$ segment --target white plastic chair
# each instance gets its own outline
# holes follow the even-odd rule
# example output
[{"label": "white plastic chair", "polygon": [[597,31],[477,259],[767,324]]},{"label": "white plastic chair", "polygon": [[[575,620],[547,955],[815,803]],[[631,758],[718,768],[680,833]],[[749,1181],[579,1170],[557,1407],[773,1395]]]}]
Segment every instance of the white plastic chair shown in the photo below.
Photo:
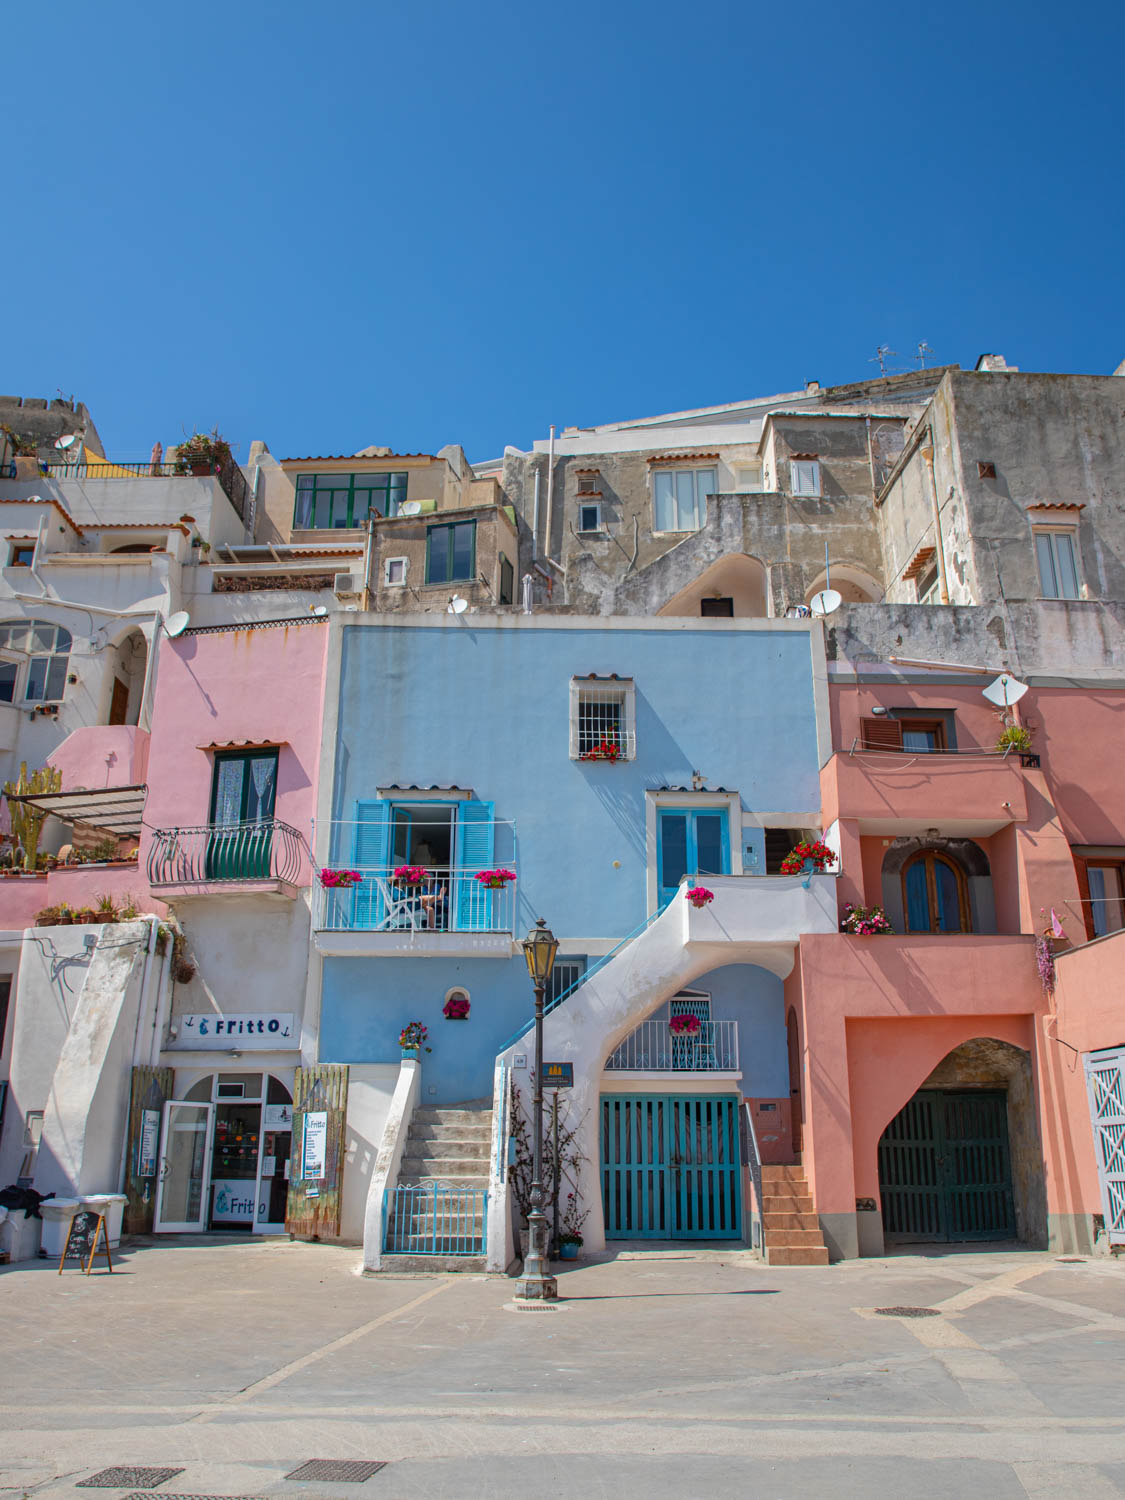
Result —
[{"label": "white plastic chair", "polygon": [[380,877],[371,877],[379,899],[385,908],[386,914],[376,925],[374,930],[402,930],[407,928],[419,932],[425,925],[425,914],[419,896],[411,892],[403,896],[395,896],[388,882]]}]

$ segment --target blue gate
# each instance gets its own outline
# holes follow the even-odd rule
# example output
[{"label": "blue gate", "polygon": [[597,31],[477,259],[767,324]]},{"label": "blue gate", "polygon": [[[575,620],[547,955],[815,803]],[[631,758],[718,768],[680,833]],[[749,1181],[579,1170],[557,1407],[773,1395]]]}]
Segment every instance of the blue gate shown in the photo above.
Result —
[{"label": "blue gate", "polygon": [[740,1171],[737,1097],[718,1095],[628,1095],[604,1095],[601,1100],[601,1167],[606,1237],[613,1239],[741,1239]]}]

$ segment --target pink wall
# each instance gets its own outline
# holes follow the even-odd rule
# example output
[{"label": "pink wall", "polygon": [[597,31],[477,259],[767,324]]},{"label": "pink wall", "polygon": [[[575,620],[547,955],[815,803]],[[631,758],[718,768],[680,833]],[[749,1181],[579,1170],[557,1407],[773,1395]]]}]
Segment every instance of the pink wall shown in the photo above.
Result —
[{"label": "pink wall", "polygon": [[1059,955],[1056,961],[1056,989],[1057,1037],[1079,1053],[1125,1046],[1125,930]]},{"label": "pink wall", "polygon": [[36,913],[46,907],[66,904],[76,909],[96,905],[100,896],[108,894],[120,905],[132,896],[142,913],[166,914],[166,905],[150,896],[147,882],[136,863],[107,866],[90,865],[62,867],[34,878],[0,879],[0,930],[21,930],[33,924]]},{"label": "pink wall", "polygon": [[[322,622],[254,629],[235,629],[183,637],[162,643],[155,694],[145,822],[153,828],[206,825],[209,817],[214,755],[205,746],[265,741],[280,745],[275,817],[295,828],[305,842],[310,838],[321,743],[328,630]],[[306,855],[300,883],[307,884],[310,877]],[[147,856],[147,837],[141,851],[142,863]]]},{"label": "pink wall", "polygon": [[74,730],[48,758],[48,763],[59,770],[62,776],[62,790],[138,785],[146,780],[150,738],[148,732],[136,726],[114,725],[110,726],[88,726]]}]

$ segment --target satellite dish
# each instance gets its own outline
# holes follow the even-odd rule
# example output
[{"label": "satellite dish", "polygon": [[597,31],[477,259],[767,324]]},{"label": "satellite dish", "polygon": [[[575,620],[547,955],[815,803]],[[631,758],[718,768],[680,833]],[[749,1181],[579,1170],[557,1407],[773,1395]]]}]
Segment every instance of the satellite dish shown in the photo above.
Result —
[{"label": "satellite dish", "polygon": [[1021,699],[1028,690],[1028,686],[1009,674],[1002,674],[982,690],[983,697],[998,707],[1003,708],[1012,706]]},{"label": "satellite dish", "polygon": [[175,638],[182,634],[191,621],[188,612],[180,610],[174,613],[164,622],[165,633],[171,638]]},{"label": "satellite dish", "polygon": [[77,439],[77,434],[65,434],[56,439],[54,446],[59,449],[67,449],[73,445]]},{"label": "satellite dish", "polygon": [[326,606],[322,605],[318,605],[316,606],[312,606],[310,611],[313,616],[320,618],[327,616],[328,610]]},{"label": "satellite dish", "polygon": [[468,607],[468,602],[465,598],[455,595],[450,598],[447,607],[447,612],[455,615],[459,615],[465,612]]},{"label": "satellite dish", "polygon": [[422,507],[420,500],[411,500],[403,503],[400,508],[399,515],[413,517],[421,514]]},{"label": "satellite dish", "polygon": [[842,595],[834,589],[827,588],[814,595],[810,601],[810,608],[814,616],[826,616],[836,611],[843,602]]}]

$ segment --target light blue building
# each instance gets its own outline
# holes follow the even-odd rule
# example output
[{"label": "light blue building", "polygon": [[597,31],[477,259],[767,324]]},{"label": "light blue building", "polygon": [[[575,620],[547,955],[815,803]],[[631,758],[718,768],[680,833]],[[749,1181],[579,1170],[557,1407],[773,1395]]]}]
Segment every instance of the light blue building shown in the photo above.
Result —
[{"label": "light blue building", "polygon": [[[497,1055],[531,1018],[533,998],[519,941],[541,916],[560,940],[551,994],[561,995],[672,900],[684,876],[767,875],[795,831],[819,825],[819,734],[827,732],[826,694],[821,631],[802,621],[638,620],[464,616],[369,617],[339,627],[330,664],[317,852],[329,868],[359,871],[361,883],[318,891],[313,921],[322,962],[318,1058],[358,1067],[399,1062],[399,1030],[416,1019],[429,1029],[417,1103],[424,1109],[492,1099]],[[698,1073],[711,1073],[732,1097],[786,1101],[789,1079],[782,979],[766,966],[720,963],[677,994],[653,993],[644,1021],[605,1058],[607,1076],[681,1092]],[[701,1017],[702,1041],[672,1040],[667,1021],[679,1009]],[[446,1019],[449,1000],[469,1002],[469,1019]]]}]

